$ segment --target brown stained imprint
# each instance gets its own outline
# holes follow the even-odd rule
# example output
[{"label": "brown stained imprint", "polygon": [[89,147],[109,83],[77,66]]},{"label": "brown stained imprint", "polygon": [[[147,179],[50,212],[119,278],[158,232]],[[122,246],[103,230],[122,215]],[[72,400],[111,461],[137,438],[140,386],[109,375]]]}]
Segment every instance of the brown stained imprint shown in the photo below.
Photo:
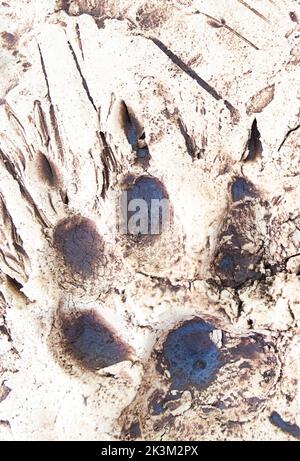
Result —
[{"label": "brown stained imprint", "polygon": [[136,20],[141,28],[147,31],[156,29],[160,27],[165,23],[168,18],[168,10],[165,6],[165,4],[163,8],[154,8],[150,3],[146,3],[141,6],[138,10],[136,16]]},{"label": "brown stained imprint", "polygon": [[186,322],[178,328],[170,332],[164,344],[162,353],[164,362],[165,362],[171,376],[172,383],[171,385],[172,389],[183,390],[192,387],[197,387],[201,389],[208,387],[214,380],[219,370],[222,365],[222,361],[218,349],[211,339],[211,334],[215,328],[210,324],[205,322],[201,319],[194,319]]},{"label": "brown stained imprint", "polygon": [[233,288],[239,288],[249,280],[257,280],[261,279],[265,276],[260,270],[260,265],[263,255],[263,238],[260,234],[256,222],[256,206],[263,207],[262,211],[266,208],[265,204],[256,205],[256,200],[254,190],[246,183],[243,181],[240,183],[234,183],[232,192],[233,205],[224,223],[223,229],[219,236],[219,243],[212,266],[212,269],[223,286],[229,286]]},{"label": "brown stained imprint", "polygon": [[64,313],[59,316],[58,328],[60,332],[61,342],[61,347],[65,353],[78,365],[90,371],[94,371],[111,366],[122,361],[129,360],[131,355],[131,350],[129,346],[123,343],[111,327],[104,322],[100,317],[95,310],[91,310],[69,314]]},{"label": "brown stained imprint", "polygon": [[1,33],[1,37],[4,48],[5,47],[10,50],[16,45],[18,41],[18,37],[10,32],[5,31]]},{"label": "brown stained imprint", "polygon": [[256,15],[266,22],[271,22],[268,19],[257,10],[243,0],[238,0],[243,6]]},{"label": "brown stained imprint", "polygon": [[53,240],[54,242],[54,246],[63,257],[66,265],[74,272],[79,273],[86,277],[91,277],[99,264],[103,265],[105,260],[104,251],[104,244],[102,239],[97,230],[96,225],[91,219],[85,218],[79,215],[77,215],[70,218],[67,218],[59,222],[55,227]]},{"label": "brown stained imprint", "polygon": [[243,251],[239,248],[236,249],[229,246],[223,245],[217,255],[215,263],[216,265],[216,271],[223,285],[235,288],[242,286],[247,280],[258,280],[262,278],[262,274],[256,268],[261,259],[261,255],[252,254],[248,251]]},{"label": "brown stained imprint", "polygon": [[40,176],[42,181],[46,182],[50,187],[55,187],[59,186],[60,182],[59,174],[56,167],[52,162],[52,161],[45,156],[42,152],[38,152],[38,165]]},{"label": "brown stained imprint", "polygon": [[[202,418],[203,413],[211,413],[213,419],[218,408],[218,425],[221,420],[225,427],[236,422],[242,423],[252,419],[263,410],[269,394],[280,374],[279,365],[275,352],[274,344],[259,334],[240,338],[233,336],[201,318],[195,317],[180,324],[166,334],[162,343],[155,349],[136,398],[123,412],[119,421],[122,428],[122,435],[128,440],[133,438],[130,428],[139,420],[143,440],[153,439],[157,431],[163,430],[167,438],[176,432],[177,436],[184,438],[192,423]],[[193,419],[174,418],[174,412],[191,399]],[[217,345],[214,340],[216,329],[221,333],[222,341]],[[210,431],[208,426],[203,430],[204,434]],[[207,401],[211,402],[208,408]]]},{"label": "brown stained imprint", "polygon": [[68,14],[69,14],[69,11],[71,0],[59,0],[58,3],[58,8],[59,8],[63,10]]},{"label": "brown stained imprint", "polygon": [[274,97],[275,89],[275,84],[273,84],[259,91],[258,93],[251,97],[247,103],[246,107],[246,111],[247,115],[250,115],[254,113],[261,113],[272,101]]},{"label": "brown stained imprint", "polygon": [[293,22],[298,23],[299,21],[297,14],[294,12],[290,12],[289,15],[291,19]]},{"label": "brown stained imprint", "polygon": [[[262,335],[256,334],[256,335],[248,337],[241,338],[240,342],[237,346],[228,348],[226,351],[225,355],[228,359],[230,356],[230,361],[238,360],[238,359],[242,358],[246,360],[256,360],[259,356],[264,354],[265,349],[268,344],[264,339]],[[243,362],[239,368],[247,368],[247,362]]]},{"label": "brown stained imprint", "polygon": [[136,157],[135,159],[135,163],[143,165],[145,167],[149,166],[150,153],[145,139],[145,133],[144,129],[133,112],[127,106],[123,100],[120,107],[120,120],[121,126],[126,136],[128,142],[131,146],[134,153]]},{"label": "brown stained imprint", "polygon": [[141,176],[134,180],[133,184],[129,185],[124,196],[124,203],[122,207],[121,226],[121,232],[129,237],[132,242],[141,243],[153,242],[153,239],[162,234],[166,228],[170,225],[171,216],[171,212],[168,193],[163,183],[157,179],[150,176]]},{"label": "brown stained imprint", "polygon": [[123,15],[122,8],[117,4],[121,2],[113,2],[106,0],[78,0],[74,1],[70,0],[58,0],[58,8],[63,10],[70,16],[79,16],[83,14],[88,14],[96,18],[96,19],[105,17],[110,18],[123,19]]},{"label": "brown stained imprint", "polygon": [[243,158],[244,161],[246,162],[250,161],[254,161],[260,158],[261,158],[263,152],[263,148],[261,140],[261,135],[258,129],[257,122],[255,118],[252,124],[250,134],[245,151]]},{"label": "brown stained imprint", "polygon": [[271,423],[275,426],[279,428],[284,432],[288,434],[296,439],[300,440],[300,427],[296,424],[291,423],[286,421],[282,418],[280,414],[275,411],[273,411],[269,418]]},{"label": "brown stained imprint", "polygon": [[28,62],[24,62],[22,65],[24,73],[25,72],[32,66],[32,64]]},{"label": "brown stained imprint", "polygon": [[6,386],[3,381],[2,385],[0,385],[0,403],[4,401],[7,398],[11,391],[11,389],[7,386]]},{"label": "brown stained imprint", "polygon": [[140,423],[137,421],[132,423],[128,431],[128,435],[130,439],[134,439],[133,440],[141,437],[141,432]]},{"label": "brown stained imprint", "polygon": [[233,202],[239,201],[244,199],[248,197],[255,197],[256,193],[252,184],[244,178],[242,177],[238,177],[236,178],[235,178],[231,185],[231,194]]}]

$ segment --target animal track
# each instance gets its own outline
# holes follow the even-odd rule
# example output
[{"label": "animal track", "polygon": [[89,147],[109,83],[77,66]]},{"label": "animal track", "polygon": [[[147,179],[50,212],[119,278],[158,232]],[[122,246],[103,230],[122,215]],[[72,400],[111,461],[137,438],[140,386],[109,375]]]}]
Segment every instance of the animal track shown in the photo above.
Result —
[{"label": "animal track", "polygon": [[[290,262],[299,255],[299,215],[296,153],[299,134],[297,116],[288,115],[282,102],[287,95],[275,72],[252,70],[259,49],[262,67],[273,56],[269,49],[277,51],[272,67],[281,69],[293,88],[292,70],[284,71],[289,29],[297,23],[279,12],[280,36],[269,30],[272,19],[255,11],[256,21],[263,21],[263,34],[251,39],[247,21],[242,20],[243,35],[231,26],[231,22],[216,3],[217,17],[185,6],[187,2],[172,2],[163,8],[158,1],[136,2],[116,10],[115,2],[60,2],[56,12],[48,16],[28,46],[31,67],[0,101],[0,317],[1,355],[5,357],[0,384],[0,426],[26,438],[51,438],[90,439],[199,440],[264,437],[298,437],[298,382],[299,266]],[[241,18],[255,13],[242,2],[237,2]],[[223,57],[216,72],[210,62],[211,53]],[[190,46],[184,48],[185,43],[201,43],[201,55]],[[153,210],[153,203],[168,203],[167,215],[160,205]],[[280,63],[281,38],[285,37],[283,59]],[[180,38],[171,43],[170,36]]]},{"label": "animal track", "polygon": [[55,226],[54,235],[54,245],[63,257],[66,264],[73,272],[82,273],[84,276],[89,277],[94,273],[98,265],[105,263],[104,250],[104,246],[103,241],[97,231],[95,223],[91,220],[80,216],[74,216],[61,221]]},{"label": "animal track", "polygon": [[[280,375],[279,365],[273,343],[265,340],[262,336],[254,335],[252,337],[236,338],[200,318],[195,318],[179,325],[160,339],[146,368],[144,378],[134,401],[120,416],[124,436],[131,438],[131,429],[138,419],[143,439],[155,440],[163,433],[168,438],[179,440],[190,438],[189,431],[202,418],[206,419],[207,423],[200,433],[202,438],[209,438],[214,432],[214,419],[218,420],[221,425],[229,421],[242,423],[252,420],[261,411],[273,392]],[[178,424],[176,418],[178,414],[182,415]],[[256,389],[254,383],[258,381],[259,385]],[[190,411],[190,418],[185,417]],[[226,426],[223,430],[225,436]]]},{"label": "animal track", "polygon": [[[97,311],[72,312],[64,312],[58,311],[55,328],[52,333],[50,346],[53,350],[55,356],[67,371],[73,373],[73,368],[77,366],[81,367],[81,372],[94,371],[111,366],[115,364],[131,358],[130,348],[122,343],[116,332],[113,331],[112,328],[105,324],[97,312]],[[57,340],[54,339],[57,335]]]}]

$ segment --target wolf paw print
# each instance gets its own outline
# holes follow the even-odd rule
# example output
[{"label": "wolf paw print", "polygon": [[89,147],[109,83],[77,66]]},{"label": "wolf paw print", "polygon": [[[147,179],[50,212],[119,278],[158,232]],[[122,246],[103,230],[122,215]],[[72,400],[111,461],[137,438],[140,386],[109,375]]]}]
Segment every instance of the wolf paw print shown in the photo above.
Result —
[{"label": "wolf paw print", "polygon": [[[298,246],[298,185],[278,168],[282,139],[265,134],[263,112],[272,117],[272,104],[283,96],[274,83],[260,82],[263,87],[258,92],[256,78],[243,71],[250,88],[246,94],[234,93],[230,84],[203,77],[199,67],[205,56],[177,53],[175,44],[169,49],[167,37],[154,35],[170,19],[165,10],[156,21],[152,13],[161,7],[151,2],[134,9],[126,10],[119,21],[107,6],[92,18],[84,2],[69,2],[69,11],[55,13],[31,35],[28,45],[32,62],[17,85],[8,92],[0,106],[0,268],[3,311],[0,333],[12,339],[19,357],[17,373],[6,371],[5,379],[10,391],[0,398],[0,422],[8,420],[12,432],[28,437],[84,439],[219,439],[248,437],[255,424],[278,436],[282,429],[289,439],[297,405],[297,380],[290,380],[287,362],[296,376],[300,361],[292,359],[299,316],[297,293],[299,283]],[[242,37],[224,19],[189,9],[191,24],[198,19],[211,34],[215,33],[216,54],[233,40],[240,54],[247,45],[253,54],[262,46]],[[283,146],[294,170],[292,139],[289,135]],[[180,32],[190,33],[171,7],[172,20]],[[233,77],[223,76],[235,86],[239,76],[238,70]],[[184,2],[175,2],[178,12]]]}]

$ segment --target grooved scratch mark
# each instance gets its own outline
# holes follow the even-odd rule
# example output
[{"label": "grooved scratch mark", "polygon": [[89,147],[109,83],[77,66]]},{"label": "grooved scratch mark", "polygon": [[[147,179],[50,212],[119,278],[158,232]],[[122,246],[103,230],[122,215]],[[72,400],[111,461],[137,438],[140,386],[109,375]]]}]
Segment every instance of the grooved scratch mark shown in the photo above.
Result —
[{"label": "grooved scratch mark", "polygon": [[242,40],[252,47],[256,50],[259,50],[259,48],[249,40],[234,29],[233,28],[229,26],[224,22],[224,23],[223,27],[228,30]]},{"label": "grooved scratch mark", "polygon": [[22,179],[17,172],[15,166],[11,160],[7,157],[0,148],[0,159],[2,160],[5,167],[7,171],[13,178],[18,184],[21,193],[25,199],[32,208],[36,217],[41,224],[45,227],[50,227],[50,223],[42,212],[40,211],[31,195],[27,189],[24,185]]},{"label": "grooved scratch mark", "polygon": [[104,199],[107,191],[109,187],[110,179],[110,171],[118,171],[118,164],[114,155],[107,141],[104,133],[101,130],[98,134],[100,142],[103,147],[103,151],[101,155],[101,159],[103,166],[103,170],[102,174],[103,178],[103,184],[102,188],[101,197]]},{"label": "grooved scratch mark", "polygon": [[269,23],[270,21],[257,10],[256,9],[252,7],[243,0],[238,0],[239,4],[240,3],[255,14],[265,21]]},{"label": "grooved scratch mark", "polygon": [[263,149],[262,143],[260,139],[261,135],[258,129],[257,122],[256,118],[255,118],[252,124],[250,135],[248,141],[246,150],[247,154],[244,159],[246,161],[251,161],[256,159],[262,155]]},{"label": "grooved scratch mark", "polygon": [[259,50],[259,48],[249,40],[227,24],[225,20],[223,19],[220,20],[210,15],[197,10],[194,14],[200,14],[204,16],[209,19],[208,24],[211,26],[215,28],[222,28],[222,27],[226,29],[232,33],[252,47],[256,50]]},{"label": "grooved scratch mark", "polygon": [[[24,127],[19,119],[7,102],[5,104],[5,110],[10,122],[14,127],[17,133],[21,138],[28,153],[30,159],[33,159],[32,150],[28,143],[26,139],[26,135]],[[25,160],[23,155],[14,142],[13,143],[15,147],[18,151],[20,155],[23,159],[22,163],[24,168],[25,168]]]},{"label": "grooved scratch mark", "polygon": [[81,51],[82,58],[84,61],[84,56],[82,42],[81,37],[79,24],[77,22],[75,29],[76,29],[76,33],[78,41],[79,47]]},{"label": "grooved scratch mark", "polygon": [[[0,191],[0,207],[2,218],[2,222],[6,231],[10,234],[10,238],[12,246],[9,244],[9,240],[10,239],[6,238],[6,243],[5,245],[11,254],[11,248],[13,247],[18,256],[18,263],[21,264],[23,270],[25,271],[25,263],[29,264],[29,259],[27,254],[23,247],[23,241],[19,234],[15,225],[12,217],[6,205],[5,200],[3,196]],[[14,259],[12,255],[6,255],[12,259]],[[3,259],[6,259],[3,252],[2,253]]]},{"label": "grooved scratch mark", "polygon": [[60,134],[57,120],[54,107],[51,96],[49,82],[46,70],[46,68],[43,56],[41,50],[40,46],[38,43],[38,47],[41,63],[42,69],[44,76],[47,88],[47,96],[50,103],[50,107],[49,111],[51,123],[54,131],[54,135],[60,158],[63,159],[63,145]]},{"label": "grooved scratch mark", "polygon": [[188,153],[192,159],[199,158],[201,158],[200,157],[199,153],[195,152],[197,151],[197,147],[195,144],[195,140],[189,135],[186,127],[181,119],[182,118],[178,118],[178,123],[180,131],[184,139],[186,147]]},{"label": "grooved scratch mark", "polygon": [[67,42],[71,52],[73,58],[77,69],[81,77],[83,86],[87,95],[87,96],[93,107],[96,112],[97,112],[97,109],[93,99],[90,93],[85,77],[84,77],[79,64],[77,57],[73,48],[69,40],[68,42]]},{"label": "grooved scratch mark", "polygon": [[47,88],[47,95],[51,103],[51,101],[50,90],[48,78],[47,74],[44,59],[41,50],[40,46],[38,43],[38,47],[41,63],[42,69],[44,76]]},{"label": "grooved scratch mark", "polygon": [[291,133],[295,132],[296,131],[300,128],[300,124],[298,125],[294,128],[289,130],[285,136],[283,140],[278,149],[278,153],[279,152],[287,140]]},{"label": "grooved scratch mark", "polygon": [[179,68],[193,79],[207,92],[215,99],[218,101],[223,99],[221,95],[210,85],[204,80],[192,69],[186,64],[176,55],[169,49],[159,40],[151,37],[151,41],[162,51],[166,54],[171,61],[179,67]]},{"label": "grooved scratch mark", "polygon": [[41,102],[37,99],[34,103],[34,109],[36,117],[36,121],[38,122],[38,127],[41,140],[47,149],[50,141],[50,138],[47,125],[43,111],[41,106]]},{"label": "grooved scratch mark", "polygon": [[228,101],[224,100],[222,96],[208,83],[203,79],[192,69],[185,63],[175,54],[162,42],[156,38],[152,37],[148,37],[168,58],[185,73],[190,77],[197,82],[197,84],[209,94],[217,101],[223,100],[225,105],[236,118],[238,112]]}]

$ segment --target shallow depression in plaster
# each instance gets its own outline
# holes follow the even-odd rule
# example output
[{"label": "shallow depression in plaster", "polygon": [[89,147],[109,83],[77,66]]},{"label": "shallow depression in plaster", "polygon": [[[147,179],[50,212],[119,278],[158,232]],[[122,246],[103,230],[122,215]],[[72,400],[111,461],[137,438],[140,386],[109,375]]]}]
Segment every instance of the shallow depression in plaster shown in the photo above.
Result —
[{"label": "shallow depression in plaster", "polygon": [[64,315],[61,319],[61,323],[60,327],[63,338],[64,347],[69,354],[81,365],[90,370],[98,370],[102,368],[108,367],[120,362],[126,360],[130,357],[130,349],[116,334],[111,328],[100,319],[96,312],[92,311],[87,311],[73,316],[69,316]]},{"label": "shallow depression in plaster", "polygon": [[171,375],[172,385],[172,389],[182,390],[190,387],[205,388],[209,386],[215,378],[222,364],[221,356],[217,347],[211,338],[211,334],[215,328],[211,324],[207,323],[201,319],[195,319],[186,322],[168,335],[163,347],[163,358]]},{"label": "shallow depression in plaster", "polygon": [[97,265],[104,262],[104,244],[102,239],[97,230],[96,225],[93,220],[77,215],[72,217],[64,219],[57,224],[54,233],[54,245],[55,247],[63,257],[66,264],[73,271],[88,277],[92,275]]},{"label": "shallow depression in plaster", "polygon": [[127,196],[127,216],[123,214],[123,218],[127,224],[128,234],[140,237],[147,236],[154,236],[162,233],[167,228],[170,223],[170,206],[168,194],[162,182],[155,178],[148,176],[141,176],[126,190]]}]

